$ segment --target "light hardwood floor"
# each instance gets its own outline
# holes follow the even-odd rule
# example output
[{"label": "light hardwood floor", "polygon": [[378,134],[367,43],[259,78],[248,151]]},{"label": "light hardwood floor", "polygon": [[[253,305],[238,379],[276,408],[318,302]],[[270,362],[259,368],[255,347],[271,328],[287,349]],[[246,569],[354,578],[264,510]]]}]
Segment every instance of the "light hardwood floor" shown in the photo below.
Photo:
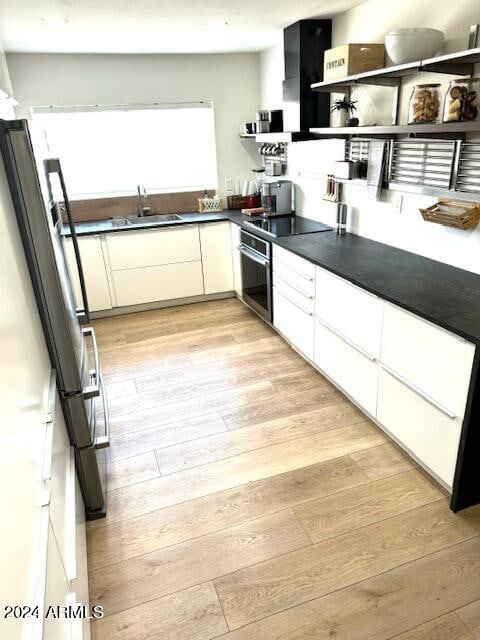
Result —
[{"label": "light hardwood floor", "polygon": [[305,640],[480,640],[480,508],[473,508],[456,515],[449,511],[446,494],[338,391],[238,301],[231,299],[97,320],[95,325],[109,397],[112,436],[108,467],[108,518],[87,524],[91,604],[104,604],[106,618],[92,623],[93,640]]}]

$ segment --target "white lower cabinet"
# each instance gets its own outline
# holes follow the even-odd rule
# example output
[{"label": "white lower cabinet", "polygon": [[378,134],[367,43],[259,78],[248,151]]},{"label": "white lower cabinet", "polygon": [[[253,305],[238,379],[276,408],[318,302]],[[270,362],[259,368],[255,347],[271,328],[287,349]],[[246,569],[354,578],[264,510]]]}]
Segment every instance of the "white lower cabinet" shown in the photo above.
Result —
[{"label": "white lower cabinet", "polygon": [[381,368],[379,380],[377,419],[392,435],[439,478],[447,488],[452,489],[461,429],[461,420],[446,413],[433,404],[385,370]]},{"label": "white lower cabinet", "polygon": [[467,399],[475,350],[475,346],[461,338],[389,303],[385,304],[381,358],[383,363],[458,416],[463,417]]},{"label": "white lower cabinet", "polygon": [[[71,593],[67,577],[64,570],[62,559],[51,522],[49,524],[47,550],[46,578],[45,591],[45,617],[43,625],[43,640],[70,640],[72,631],[72,620],[62,615],[56,618],[55,611],[57,607],[68,606],[71,602]],[[54,609],[49,611],[49,606]]]},{"label": "white lower cabinet", "polygon": [[211,294],[232,291],[234,290],[231,244],[230,223],[222,221],[220,222],[212,222],[199,225],[201,251],[203,270],[205,294]]},{"label": "white lower cabinet", "polygon": [[[81,259],[90,311],[98,311],[112,308],[107,272],[107,267],[104,257],[102,241],[100,235],[92,235],[78,238]],[[69,270],[73,284],[77,307],[83,306],[77,263],[75,257],[73,243],[70,237],[65,240],[65,248],[67,261]]]},{"label": "white lower cabinet", "polygon": [[322,370],[368,413],[372,416],[376,416],[378,375],[378,362],[356,349],[326,327],[317,319],[315,319],[314,363]]},{"label": "white lower cabinet", "polygon": [[326,324],[333,327],[341,334],[377,359],[379,357],[382,332],[382,321],[384,304],[382,300],[345,280],[317,266],[316,271],[316,298],[315,315],[322,319]]},{"label": "white lower cabinet", "polygon": [[240,237],[240,227],[234,223],[230,223],[231,241],[232,266],[233,268],[233,286],[237,296],[242,297],[242,282],[241,259],[241,255],[238,248],[241,240]]},{"label": "white lower cabinet", "polygon": [[204,293],[202,266],[202,261],[180,263],[132,269],[125,269],[111,272],[117,306],[126,306],[181,298],[200,295]]},{"label": "white lower cabinet", "polygon": [[297,349],[311,360],[313,359],[314,325],[314,320],[313,313],[302,308],[292,300],[288,299],[284,293],[274,286],[273,289],[273,306],[274,312],[273,321],[275,328],[287,338]]}]

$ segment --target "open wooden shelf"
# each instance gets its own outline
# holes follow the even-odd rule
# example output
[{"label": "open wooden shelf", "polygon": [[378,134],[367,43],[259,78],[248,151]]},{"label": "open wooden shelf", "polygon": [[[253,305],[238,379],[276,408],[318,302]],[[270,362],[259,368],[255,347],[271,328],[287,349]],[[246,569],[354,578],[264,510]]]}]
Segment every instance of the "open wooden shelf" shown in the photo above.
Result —
[{"label": "open wooden shelf", "polygon": [[344,92],[354,86],[361,84],[368,84],[397,87],[401,78],[421,72],[432,72],[463,76],[472,75],[475,64],[480,63],[480,47],[457,52],[420,61],[388,67],[345,77],[340,79],[315,83],[311,85],[312,90],[331,93]]}]

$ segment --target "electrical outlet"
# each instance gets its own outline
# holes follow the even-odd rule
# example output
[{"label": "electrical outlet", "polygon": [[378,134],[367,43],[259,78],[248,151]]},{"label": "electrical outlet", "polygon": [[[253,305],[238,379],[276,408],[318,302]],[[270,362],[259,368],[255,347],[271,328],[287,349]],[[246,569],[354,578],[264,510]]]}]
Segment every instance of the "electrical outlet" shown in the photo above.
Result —
[{"label": "electrical outlet", "polygon": [[233,193],[234,190],[233,185],[233,180],[230,178],[226,178],[225,181],[225,189],[226,193]]},{"label": "electrical outlet", "polygon": [[394,211],[394,213],[398,214],[402,214],[403,204],[403,195],[399,194],[397,194],[394,199],[393,205]]}]

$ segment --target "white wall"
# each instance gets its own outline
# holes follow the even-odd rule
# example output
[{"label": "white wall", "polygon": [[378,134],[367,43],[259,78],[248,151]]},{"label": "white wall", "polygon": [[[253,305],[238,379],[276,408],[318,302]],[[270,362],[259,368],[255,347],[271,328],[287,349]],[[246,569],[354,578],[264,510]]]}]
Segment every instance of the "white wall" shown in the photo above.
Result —
[{"label": "white wall", "polygon": [[282,83],[284,79],[284,60],[283,41],[277,45],[260,52],[259,56],[260,76],[260,100],[262,109],[279,109],[283,108],[283,88]]},{"label": "white wall", "polygon": [[[215,110],[217,153],[219,173],[219,190],[223,192],[226,178],[231,178],[237,182],[251,177],[251,168],[260,166],[256,146],[251,140],[239,140],[239,123],[253,120],[260,103],[258,54],[254,53],[220,55],[100,55],[48,54],[8,54],[7,58],[19,115],[28,117],[32,106],[54,105],[108,104],[165,102],[211,100]],[[188,141],[179,130],[179,143],[188,148]]]},{"label": "white wall", "polygon": [[[464,231],[424,222],[418,209],[433,203],[435,198],[404,194],[401,214],[396,211],[395,202],[399,195],[384,191],[379,202],[368,200],[365,187],[349,185],[343,191],[343,200],[352,207],[348,228],[351,232],[469,270],[480,274],[480,228]],[[454,11],[450,0],[430,0],[420,3],[415,0],[406,0],[402,3],[389,0],[371,0],[334,18],[333,27],[333,45],[349,42],[382,42],[385,34],[395,28],[411,26],[427,26],[441,29],[446,33],[445,53],[466,47],[469,25],[480,21],[480,0],[456,0]],[[329,172],[329,160],[342,159],[342,146],[329,140],[289,144],[289,176],[296,184],[298,214],[332,224],[335,220],[335,206],[322,200],[325,184],[325,174]],[[282,44],[260,53],[262,107],[278,106],[283,76],[283,57]],[[360,113],[364,121],[389,123],[391,106],[389,89],[370,88],[356,92],[364,106]],[[408,99],[412,84],[429,78],[426,73],[407,82],[403,94],[401,121],[405,122]],[[448,82],[449,77],[434,75],[436,81]]]}]

